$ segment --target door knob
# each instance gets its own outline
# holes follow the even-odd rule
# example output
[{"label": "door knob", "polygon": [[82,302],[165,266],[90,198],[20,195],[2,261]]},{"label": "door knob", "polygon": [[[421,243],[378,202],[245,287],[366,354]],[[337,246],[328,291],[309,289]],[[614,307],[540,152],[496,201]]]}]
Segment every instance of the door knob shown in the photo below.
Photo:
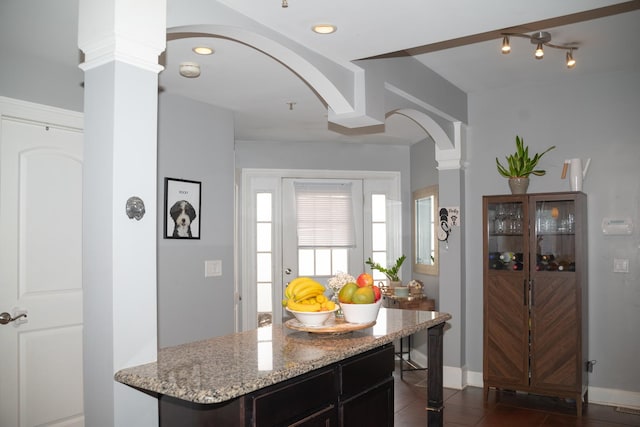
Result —
[{"label": "door knob", "polygon": [[23,313],[18,314],[16,317],[12,317],[11,314],[10,314],[6,312],[2,312],[4,313],[0,313],[0,324],[4,325],[17,320],[24,317],[25,319],[27,316],[27,314],[23,312]]}]

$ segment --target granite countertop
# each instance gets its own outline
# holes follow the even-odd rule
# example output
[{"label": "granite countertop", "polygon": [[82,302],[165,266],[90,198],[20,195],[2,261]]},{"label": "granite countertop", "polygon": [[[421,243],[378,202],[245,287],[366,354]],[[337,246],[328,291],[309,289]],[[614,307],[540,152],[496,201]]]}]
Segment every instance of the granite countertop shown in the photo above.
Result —
[{"label": "granite countertop", "polygon": [[158,393],[197,403],[207,404],[224,402],[267,386],[272,385],[378,347],[398,339],[443,323],[451,318],[450,314],[437,312],[381,308],[375,325],[369,328],[337,335],[312,333],[292,330],[281,324],[264,327],[253,330],[162,349],[158,351],[158,361],[120,370],[115,375],[115,381],[150,392]]}]

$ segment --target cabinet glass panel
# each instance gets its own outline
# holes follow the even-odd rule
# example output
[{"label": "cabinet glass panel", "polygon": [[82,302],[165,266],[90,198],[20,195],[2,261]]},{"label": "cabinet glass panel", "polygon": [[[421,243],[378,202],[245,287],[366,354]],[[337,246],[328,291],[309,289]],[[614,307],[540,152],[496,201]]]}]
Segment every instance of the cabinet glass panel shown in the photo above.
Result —
[{"label": "cabinet glass panel", "polygon": [[492,270],[518,271],[523,270],[524,258],[523,260],[524,246],[523,234],[528,230],[525,221],[522,202],[508,202],[506,203],[488,203],[487,222],[488,233],[489,267]]},{"label": "cabinet glass panel", "polygon": [[576,270],[575,258],[575,232],[576,222],[575,202],[570,200],[561,201],[537,201],[535,207],[535,213],[536,271],[572,272]]}]

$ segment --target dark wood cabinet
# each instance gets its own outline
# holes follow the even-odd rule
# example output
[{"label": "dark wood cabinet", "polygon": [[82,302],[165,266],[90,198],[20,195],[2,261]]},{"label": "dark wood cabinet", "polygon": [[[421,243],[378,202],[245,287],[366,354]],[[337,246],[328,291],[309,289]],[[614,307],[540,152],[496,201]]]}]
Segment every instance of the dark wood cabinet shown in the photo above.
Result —
[{"label": "dark wood cabinet", "polygon": [[394,348],[390,343],[381,347],[326,367],[259,390],[223,404],[204,405],[192,403],[164,395],[159,396],[160,425],[164,427],[175,426],[217,426],[280,427],[284,426],[309,427],[353,426],[358,425],[393,426],[394,404],[393,386]]},{"label": "dark wood cabinet", "polygon": [[582,405],[587,399],[588,338],[587,321],[587,228],[586,195],[578,192],[521,195],[483,196],[484,294],[484,345],[483,378],[486,399],[489,388],[523,391],[532,393],[575,399],[578,415],[582,413]]}]

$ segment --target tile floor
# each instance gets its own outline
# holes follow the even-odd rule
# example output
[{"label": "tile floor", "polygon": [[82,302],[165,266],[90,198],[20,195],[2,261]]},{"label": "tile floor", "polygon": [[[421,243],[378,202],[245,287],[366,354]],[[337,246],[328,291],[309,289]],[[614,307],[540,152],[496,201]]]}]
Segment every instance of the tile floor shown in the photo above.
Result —
[{"label": "tile floor", "polygon": [[[529,395],[521,393],[501,393],[499,401],[496,400],[497,394],[494,390],[490,391],[488,403],[484,402],[482,388],[468,387],[464,390],[444,389],[444,426],[502,426],[506,427],[553,426],[574,426],[605,427],[640,426],[640,415],[618,412],[615,407],[599,405],[591,403],[585,407],[582,418],[578,418],[575,413],[575,403],[569,403],[562,399]],[[395,381],[395,427],[427,426],[426,403],[426,371],[404,372],[404,380],[400,379],[399,365],[394,373]]]}]

